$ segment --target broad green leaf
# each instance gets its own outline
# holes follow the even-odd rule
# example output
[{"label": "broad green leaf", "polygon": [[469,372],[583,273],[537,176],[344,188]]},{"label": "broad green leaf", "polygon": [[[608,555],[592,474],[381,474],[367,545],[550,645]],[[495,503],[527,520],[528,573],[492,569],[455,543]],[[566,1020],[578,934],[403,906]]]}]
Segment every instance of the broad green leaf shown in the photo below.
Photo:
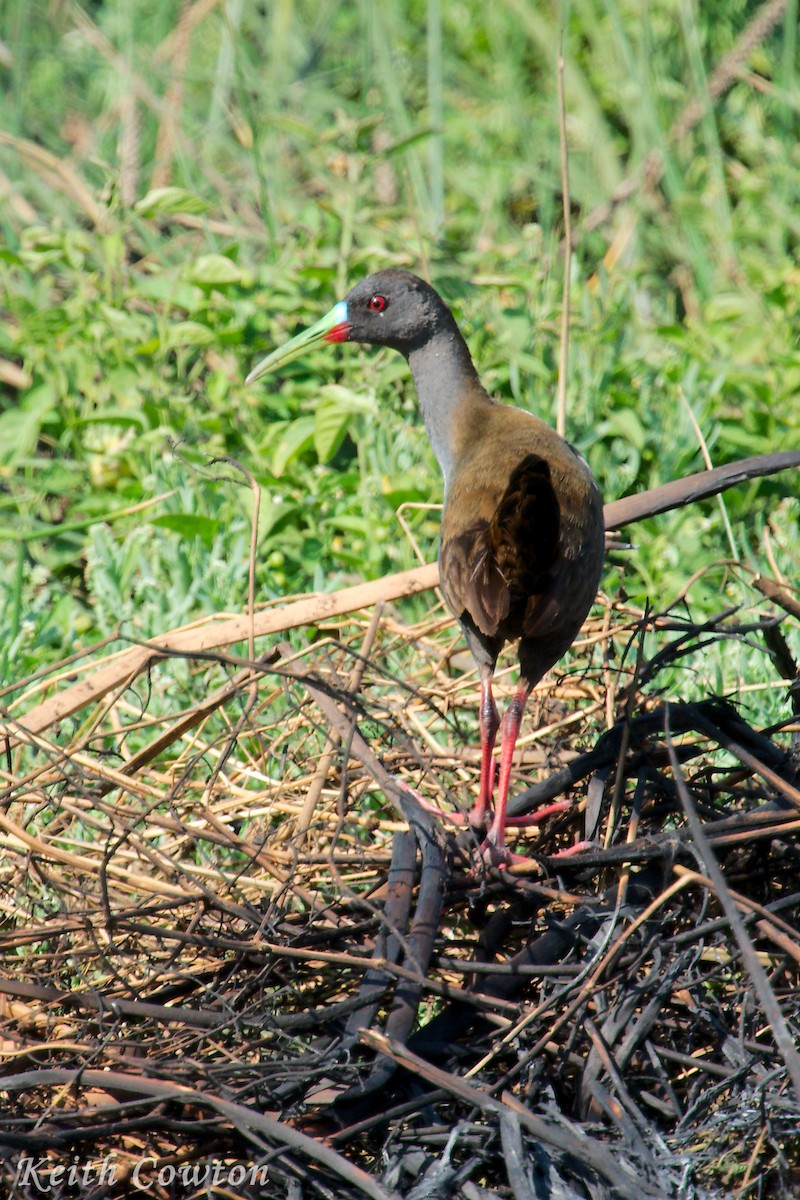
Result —
[{"label": "broad green leaf", "polygon": [[647,437],[642,421],[632,408],[621,408],[608,416],[607,427],[620,435],[631,443],[637,450],[641,451],[645,444]]},{"label": "broad green leaf", "polygon": [[172,530],[185,538],[198,537],[209,547],[220,528],[220,522],[211,518],[199,514],[179,513],[161,515],[151,519],[150,524]]},{"label": "broad green leaf", "polygon": [[189,265],[187,273],[188,277],[193,283],[203,286],[219,286],[244,283],[251,278],[248,272],[244,271],[234,262],[224,255],[211,253],[201,256]]},{"label": "broad green leaf", "polygon": [[317,409],[314,420],[314,445],[319,461],[325,463],[332,459],[344,440],[353,417],[352,411],[335,404],[324,405]]},{"label": "broad green leaf", "polygon": [[189,313],[194,312],[199,305],[205,305],[206,300],[198,290],[185,280],[178,279],[171,275],[154,275],[143,278],[137,285],[137,289],[141,295],[157,303],[162,303],[180,308]]},{"label": "broad green leaf", "polygon": [[166,348],[173,348],[192,345],[207,345],[216,341],[216,335],[213,330],[206,326],[194,321],[183,321],[170,325],[167,329],[166,334],[162,341],[162,346]]},{"label": "broad green leaf", "polygon": [[745,451],[747,456],[762,453],[766,453],[775,448],[771,443],[769,438],[752,432],[751,430],[728,423],[723,427],[722,440],[729,445],[740,447]]},{"label": "broad green leaf", "polygon": [[338,384],[329,383],[322,386],[319,390],[319,398],[350,413],[369,413],[374,412],[377,406],[377,400],[375,392],[370,389],[360,391]]},{"label": "broad green leaf", "polygon": [[372,533],[375,527],[374,522],[367,518],[344,514],[340,514],[323,522],[324,526],[356,533],[364,535],[368,535]]},{"label": "broad green leaf", "polygon": [[134,205],[134,210],[140,217],[151,218],[162,215],[179,214],[198,215],[207,212],[210,206],[205,200],[183,188],[177,187],[164,187],[153,189]]},{"label": "broad green leaf", "polygon": [[7,474],[11,468],[23,459],[31,455],[36,446],[43,423],[56,405],[56,398],[53,388],[48,384],[43,384],[29,392],[20,406],[8,410],[0,416],[0,473]]},{"label": "broad green leaf", "polygon": [[143,431],[148,428],[148,422],[145,416],[139,411],[135,409],[102,408],[77,418],[72,424],[76,427],[98,424],[111,424],[125,427],[134,426]]},{"label": "broad green leaf", "polygon": [[706,306],[704,316],[708,322],[740,320],[753,312],[753,301],[746,295],[739,293],[718,293],[710,298]]},{"label": "broad green leaf", "polygon": [[315,420],[313,416],[304,416],[292,422],[286,427],[273,453],[272,460],[272,470],[275,476],[281,476],[289,463],[310,448],[314,440]]},{"label": "broad green leaf", "polygon": [[151,332],[153,323],[152,318],[141,313],[134,313],[102,303],[100,310],[111,328],[120,338],[130,341],[139,343]]}]

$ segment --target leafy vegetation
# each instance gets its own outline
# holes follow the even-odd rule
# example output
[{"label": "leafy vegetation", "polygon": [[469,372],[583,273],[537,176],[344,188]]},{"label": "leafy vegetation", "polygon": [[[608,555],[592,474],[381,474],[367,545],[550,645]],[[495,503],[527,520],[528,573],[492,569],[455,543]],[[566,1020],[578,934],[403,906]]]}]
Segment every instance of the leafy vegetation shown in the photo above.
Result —
[{"label": "leafy vegetation", "polygon": [[[0,353],[0,545],[6,566],[0,592],[0,679],[12,682],[102,636],[150,636],[206,612],[241,609],[246,602],[251,491],[230,458],[254,472],[262,489],[257,588],[263,600],[407,567],[417,561],[395,510],[439,500],[442,490],[404,365],[396,356],[348,347],[291,365],[280,380],[245,388],[243,378],[257,357],[324,311],[357,277],[384,264],[407,264],[430,275],[454,306],[490,391],[552,420],[557,373],[562,234],[556,82],[559,12],[511,0],[507,5],[388,3],[185,6],[175,0],[52,6],[34,0],[5,9],[2,26],[7,102],[0,146],[3,191]],[[571,202],[577,237],[572,279],[569,429],[611,499],[703,467],[698,430],[714,463],[800,443],[799,240],[800,116],[795,0],[736,57],[737,41],[758,9],[739,0],[697,7],[684,0],[570,6],[565,43]],[[779,567],[795,578],[800,544],[796,480],[778,477],[636,527],[636,550],[608,569],[607,586],[664,607],[682,593],[688,577],[729,556],[760,562],[766,529]],[[709,571],[691,591],[693,612],[715,611],[741,598],[741,575]],[[435,554],[436,513],[403,510],[427,556]]]},{"label": "leafy vegetation", "polygon": [[[0,710],[17,714],[73,683],[71,656],[93,646],[92,665],[121,644],[247,605],[254,477],[260,487],[256,595],[264,603],[397,570],[434,556],[442,484],[399,356],[348,345],[323,351],[250,388],[243,379],[260,356],[321,314],[362,274],[391,263],[428,274],[452,304],[490,391],[553,421],[564,293],[557,53],[563,21],[572,226],[568,432],[589,459],[609,500],[741,456],[800,445],[800,361],[798,0],[663,0],[580,3],[255,0],[29,0],[0,8],[0,292]],[[339,926],[329,948],[369,951],[375,905],[397,821],[373,772],[353,769],[324,708],[284,672],[246,692],[229,661],[178,655],[120,671],[115,692],[66,716],[52,704],[38,745],[6,745],[4,926],[26,1003],[9,1007],[7,1043],[15,1060],[58,1020],[61,1065],[120,1069],[119,1043],[138,1046],[155,1081],[177,1078],[261,1112],[320,1098],[296,1081],[331,1077],[314,1027],[292,1022],[358,985],[353,954],[319,972],[320,937]],[[588,791],[604,848],[627,847],[636,868],[674,850],[677,874],[652,908],[658,926],[653,971],[653,921],[604,937],[602,974],[571,976],[587,1014],[650,1011],[649,1060],[627,1059],[635,1114],[649,1113],[680,1185],[781,1193],[796,1161],[779,1039],[716,904],[724,892],[685,872],[698,848],[686,843],[660,732],[644,776],[637,740],[663,698],[733,697],[746,722],[716,703],[711,737],[679,703],[669,717],[708,753],[683,762],[707,832],[721,850],[762,966],[791,1022],[785,930],[792,913],[791,830],[779,808],[727,734],[777,768],[789,742],[787,680],[800,656],[797,621],[765,631],[771,604],[751,585],[754,571],[796,582],[800,555],[798,475],[785,474],[626,529],[635,545],[609,555],[603,602],[566,660],[568,687],[535,697],[528,714],[539,726],[515,787],[565,763],[624,710],[639,654],[644,668],[632,741],[612,750]],[[358,678],[359,730],[391,769],[435,800],[471,805],[477,774],[475,680],[461,673],[469,655],[424,596],[374,626],[369,613],[295,632],[298,660],[331,682]],[[548,995],[562,1005],[516,1027],[517,1088],[500,1041],[494,1065],[525,1100],[577,1114],[596,1084],[597,1038],[566,985],[551,977]],[[27,1080],[15,1129],[41,1131],[42,1113],[90,1147],[98,1094],[71,1092],[60,1109]],[[153,1162],[187,1161],[187,1130],[135,1104],[130,1126],[137,1150],[152,1136]],[[505,958],[553,920],[571,929],[567,891],[545,908],[537,890],[529,924],[515,892]],[[462,881],[447,897],[444,946],[470,957],[476,930]],[[614,866],[582,866],[571,893],[602,919]],[[534,854],[564,845],[579,818],[566,815],[534,843]],[[396,1168],[363,1133],[353,1156],[369,1171]],[[479,923],[506,903],[475,876]],[[758,837],[715,821],[758,807]],[[284,1154],[270,1157],[274,1188],[301,1177]],[[53,988],[76,990],[115,1018],[57,1001]],[[453,984],[452,959],[413,966]],[[745,1056],[730,1073],[728,1028]],[[421,1022],[446,1002],[427,993]],[[261,962],[266,904],[272,948]],[[297,961],[307,916],[310,959]],[[223,1026],[189,1024],[198,1008]],[[215,1154],[231,1143],[217,1120]],[[494,1188],[496,1166],[473,1177]]]}]

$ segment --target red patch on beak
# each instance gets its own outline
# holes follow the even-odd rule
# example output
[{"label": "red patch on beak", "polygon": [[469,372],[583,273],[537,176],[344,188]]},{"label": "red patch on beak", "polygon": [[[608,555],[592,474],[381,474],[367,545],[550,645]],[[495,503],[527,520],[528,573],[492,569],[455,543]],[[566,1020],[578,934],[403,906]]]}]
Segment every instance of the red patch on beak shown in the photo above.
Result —
[{"label": "red patch on beak", "polygon": [[323,341],[330,343],[342,342],[349,339],[350,330],[350,326],[348,322],[343,322],[332,327],[329,331],[324,334]]}]

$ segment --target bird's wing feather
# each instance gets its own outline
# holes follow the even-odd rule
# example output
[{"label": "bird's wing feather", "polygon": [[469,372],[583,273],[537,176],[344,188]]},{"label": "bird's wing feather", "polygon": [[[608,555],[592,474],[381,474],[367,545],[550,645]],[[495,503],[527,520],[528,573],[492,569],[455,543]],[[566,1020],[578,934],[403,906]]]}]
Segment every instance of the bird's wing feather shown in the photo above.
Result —
[{"label": "bird's wing feather", "polygon": [[504,640],[521,635],[527,616],[535,609],[558,553],[559,529],[559,508],[546,462],[537,455],[529,453],[513,469],[502,492],[498,492],[495,480],[487,479],[479,489],[472,485],[468,506],[448,505],[443,519],[440,558],[442,588],[449,607],[461,619],[465,613],[486,638]]},{"label": "bird's wing feather", "polygon": [[491,552],[489,537],[489,522],[482,520],[441,542],[440,553],[440,580],[445,599],[452,612],[460,618],[466,613],[480,632],[489,637],[496,637],[501,623],[508,615],[510,598],[506,583]]},{"label": "bird's wing feather", "polygon": [[548,573],[555,563],[558,553],[560,525],[559,504],[554,491],[548,464],[534,453],[524,458],[512,472],[489,529],[489,545],[490,553],[507,584],[512,609],[529,598],[535,600],[545,587]]}]

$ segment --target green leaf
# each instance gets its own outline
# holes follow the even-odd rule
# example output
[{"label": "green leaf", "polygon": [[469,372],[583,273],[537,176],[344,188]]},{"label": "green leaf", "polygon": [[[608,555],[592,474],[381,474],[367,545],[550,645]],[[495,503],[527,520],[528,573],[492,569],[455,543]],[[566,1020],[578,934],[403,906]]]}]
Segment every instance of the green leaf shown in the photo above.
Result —
[{"label": "green leaf", "polygon": [[321,406],[315,414],[314,423],[314,445],[319,461],[325,463],[332,459],[344,440],[353,417],[352,412],[335,404]]},{"label": "green leaf", "polygon": [[165,348],[173,348],[191,345],[207,345],[216,341],[216,333],[206,326],[194,321],[182,321],[169,326],[161,344]]},{"label": "green leaf", "polygon": [[229,258],[220,254],[210,253],[199,257],[189,265],[188,277],[193,283],[207,287],[216,287],[234,284],[242,284],[248,282],[252,277]]},{"label": "green leaf", "polygon": [[0,415],[0,474],[8,474],[17,463],[31,454],[36,446],[41,428],[47,417],[56,408],[56,398],[54,390],[48,383],[29,391],[22,404]]},{"label": "green leaf", "polygon": [[319,389],[319,395],[321,399],[350,413],[369,413],[374,412],[377,406],[375,392],[370,390],[364,391],[358,391],[339,384],[326,384]]},{"label": "green leaf", "polygon": [[631,408],[621,408],[610,415],[606,423],[607,429],[619,434],[639,451],[643,450],[646,440],[646,434],[642,422],[636,413]]},{"label": "green leaf", "polygon": [[381,152],[384,155],[388,158],[399,154],[407,150],[412,146],[436,136],[437,132],[434,128],[425,128],[399,140]]},{"label": "green leaf", "polygon": [[134,409],[102,408],[83,416],[77,417],[72,424],[76,427],[95,424],[110,424],[125,427],[133,426],[143,431],[148,430],[149,424],[142,412]]},{"label": "green leaf", "polygon": [[125,340],[140,343],[150,331],[152,326],[152,320],[141,313],[133,313],[105,304],[101,304],[98,309],[106,319],[109,327],[116,335]]},{"label": "green leaf", "polygon": [[339,514],[323,521],[322,525],[327,528],[332,528],[364,535],[370,535],[374,530],[375,524],[371,519],[344,514]]},{"label": "green leaf", "polygon": [[150,524],[171,530],[179,534],[184,538],[198,537],[209,547],[212,543],[221,526],[219,521],[199,514],[182,513],[162,514],[152,519]]},{"label": "green leaf", "polygon": [[134,205],[134,211],[140,216],[146,218],[172,214],[187,214],[196,215],[206,213],[210,206],[205,200],[183,188],[177,187],[164,187],[153,189]]},{"label": "green leaf", "polygon": [[188,313],[195,311],[198,306],[208,303],[200,292],[187,281],[177,279],[172,275],[154,275],[141,279],[137,285],[137,290],[145,297],[159,304],[171,305],[182,309]]},{"label": "green leaf", "polygon": [[292,422],[285,428],[284,433],[276,447],[272,459],[272,470],[274,475],[281,476],[288,465],[310,448],[314,440],[315,418],[311,416],[304,416]]},{"label": "green leaf", "polygon": [[320,462],[328,462],[333,458],[346,436],[354,415],[373,412],[376,407],[376,398],[374,392],[358,392],[339,384],[327,384],[319,390],[321,402],[316,410],[314,440],[315,448]]},{"label": "green leaf", "polygon": [[753,302],[748,296],[738,293],[717,293],[708,300],[704,314],[706,321],[711,322],[739,321],[750,313],[753,307]]},{"label": "green leaf", "polygon": [[422,504],[433,503],[431,493],[425,493],[421,489],[407,488],[391,488],[384,492],[384,500],[388,508],[395,510],[404,504],[418,503]]},{"label": "green leaf", "polygon": [[771,443],[769,438],[755,434],[749,429],[739,427],[731,423],[726,423],[723,428],[724,432],[724,441],[732,446],[740,447],[749,455],[759,453],[765,453],[775,448]]}]

